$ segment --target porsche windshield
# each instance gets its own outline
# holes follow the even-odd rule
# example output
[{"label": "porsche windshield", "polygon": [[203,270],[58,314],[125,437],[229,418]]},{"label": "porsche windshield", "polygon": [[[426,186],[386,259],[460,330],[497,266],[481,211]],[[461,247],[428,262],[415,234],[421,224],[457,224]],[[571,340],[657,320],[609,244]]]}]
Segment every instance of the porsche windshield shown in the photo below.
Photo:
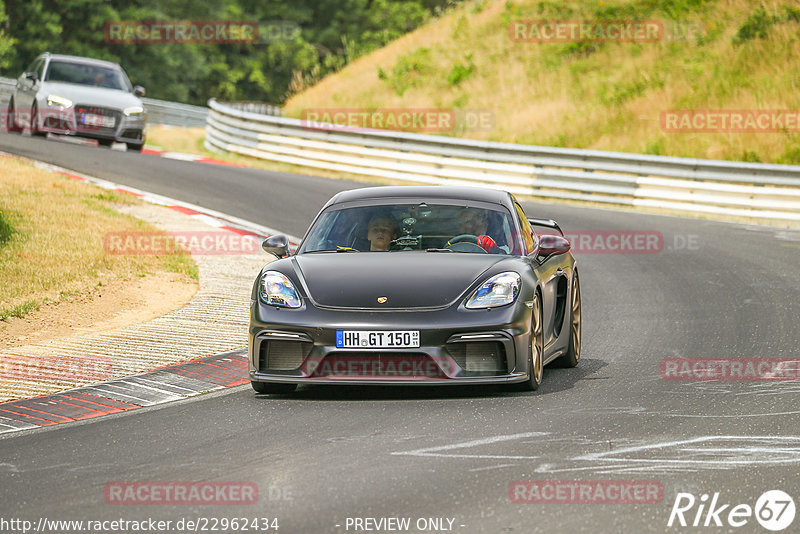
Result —
[{"label": "porsche windshield", "polygon": [[516,253],[514,241],[514,226],[509,213],[504,210],[474,206],[420,203],[422,204],[398,204],[332,209],[323,213],[309,233],[299,253],[331,251],[344,252],[408,251],[419,250],[434,252],[462,252],[504,254]]}]

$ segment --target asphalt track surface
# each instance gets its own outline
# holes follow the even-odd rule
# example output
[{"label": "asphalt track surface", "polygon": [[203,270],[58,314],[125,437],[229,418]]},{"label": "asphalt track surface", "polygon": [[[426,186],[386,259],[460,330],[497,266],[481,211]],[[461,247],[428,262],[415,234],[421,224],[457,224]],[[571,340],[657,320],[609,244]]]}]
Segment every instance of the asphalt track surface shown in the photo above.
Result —
[{"label": "asphalt track surface", "polygon": [[[74,424],[17,433],[0,439],[0,514],[1,518],[111,520],[259,517],[279,518],[280,533],[357,532],[347,518],[409,517],[415,533],[417,518],[451,518],[453,532],[728,532],[727,513],[736,504],[754,505],[764,491],[780,489],[800,503],[800,381],[669,381],[659,375],[663,358],[770,358],[799,356],[800,278],[800,232],[672,217],[524,202],[528,215],[556,218],[567,231],[656,231],[663,235],[663,251],[645,254],[577,254],[583,293],[583,355],[577,369],[545,369],[543,385],[537,393],[510,393],[498,388],[302,388],[290,396],[256,396],[248,385],[165,405]],[[365,184],[180,161],[0,133],[1,149],[216,210],[299,235],[332,193]],[[261,491],[256,505],[109,506],[103,496],[104,485],[117,481],[243,481],[257,483]],[[509,486],[516,480],[560,480],[655,481],[663,487],[663,500],[654,504],[520,504],[510,502]],[[718,505],[731,504],[720,516],[724,527],[666,527],[677,493],[718,494]],[[751,515],[736,532],[766,532]],[[690,526],[698,510],[697,504],[684,514]],[[800,516],[785,532],[800,530]]]}]

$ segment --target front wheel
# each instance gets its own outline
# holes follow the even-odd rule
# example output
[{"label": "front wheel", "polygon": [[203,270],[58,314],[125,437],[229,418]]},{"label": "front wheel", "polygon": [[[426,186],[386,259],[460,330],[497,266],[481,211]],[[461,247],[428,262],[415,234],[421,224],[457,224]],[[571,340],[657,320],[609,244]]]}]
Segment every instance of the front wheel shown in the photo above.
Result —
[{"label": "front wheel", "polygon": [[31,114],[31,118],[30,129],[31,135],[35,137],[46,137],[48,132],[41,131],[39,128],[38,105],[34,104]]},{"label": "front wheel", "polygon": [[276,394],[283,393],[291,393],[297,388],[297,384],[275,383],[271,383],[256,381],[251,381],[251,386],[256,393],[263,394],[267,394],[272,393]]},{"label": "front wheel", "polygon": [[128,151],[132,151],[141,152],[143,148],[144,144],[130,143],[126,143],[127,149]]},{"label": "front wheel", "polygon": [[572,298],[570,322],[570,337],[569,346],[567,352],[557,360],[558,365],[562,367],[574,367],[578,365],[580,359],[582,326],[581,319],[581,296],[578,272],[574,270],[572,289]]},{"label": "front wheel", "polygon": [[528,372],[528,380],[514,385],[517,391],[534,391],[538,389],[542,381],[543,375],[544,347],[542,317],[542,308],[538,292],[534,297],[532,305],[531,334],[531,339],[529,351]]}]

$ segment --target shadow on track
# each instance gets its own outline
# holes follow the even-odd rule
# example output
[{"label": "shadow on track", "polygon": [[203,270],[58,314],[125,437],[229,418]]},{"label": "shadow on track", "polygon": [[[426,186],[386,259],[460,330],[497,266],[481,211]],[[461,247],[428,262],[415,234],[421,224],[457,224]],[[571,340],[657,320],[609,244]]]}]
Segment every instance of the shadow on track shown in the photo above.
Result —
[{"label": "shadow on track", "polygon": [[603,379],[610,378],[592,376],[608,364],[601,359],[582,359],[577,368],[567,369],[546,367],[542,384],[537,392],[514,392],[502,385],[414,386],[394,386],[366,385],[362,386],[344,385],[304,385],[291,394],[279,394],[257,395],[258,399],[266,400],[275,399],[313,401],[348,401],[448,399],[494,397],[516,397],[549,395],[570,389],[581,380]]}]

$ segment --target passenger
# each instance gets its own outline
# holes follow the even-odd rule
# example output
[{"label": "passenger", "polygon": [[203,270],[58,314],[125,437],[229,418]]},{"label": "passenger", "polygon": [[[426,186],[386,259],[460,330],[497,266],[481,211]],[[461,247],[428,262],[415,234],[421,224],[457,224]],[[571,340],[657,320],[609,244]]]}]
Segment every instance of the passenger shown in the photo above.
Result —
[{"label": "passenger", "polygon": [[368,223],[367,239],[370,241],[370,251],[388,251],[390,247],[391,242],[398,237],[399,230],[397,222],[388,214],[380,213],[372,216]]},{"label": "passenger", "polygon": [[461,234],[473,235],[478,238],[478,245],[489,253],[495,253],[499,251],[499,247],[493,239],[487,235],[488,227],[488,219],[486,210],[480,209],[468,208],[461,211],[460,216],[460,228]]}]

